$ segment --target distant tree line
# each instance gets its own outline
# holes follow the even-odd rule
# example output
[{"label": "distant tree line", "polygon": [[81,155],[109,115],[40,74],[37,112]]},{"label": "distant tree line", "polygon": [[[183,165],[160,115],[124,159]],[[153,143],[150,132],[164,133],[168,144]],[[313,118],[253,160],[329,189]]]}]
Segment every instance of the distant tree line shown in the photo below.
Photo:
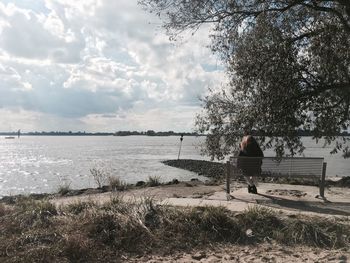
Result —
[{"label": "distant tree line", "polygon": [[198,136],[198,134],[197,133],[185,132],[164,131],[157,132],[153,130],[149,130],[145,131],[140,131],[142,132],[134,131],[118,131],[112,135],[117,136],[126,136],[137,135],[156,136],[182,136],[180,135],[187,136]]},{"label": "distant tree line", "polygon": [[[51,132],[39,131],[21,133],[21,135],[40,136],[113,136],[141,136],[139,135],[148,136],[182,136],[180,135],[187,136],[198,136],[198,134],[197,133],[185,132],[163,131],[155,132],[157,131],[152,130],[149,130],[145,131],[118,131],[113,133],[111,132],[96,132],[94,133],[82,131],[74,132],[70,131],[66,132],[58,131],[49,131]],[[17,135],[17,132],[0,132],[0,136]]]}]

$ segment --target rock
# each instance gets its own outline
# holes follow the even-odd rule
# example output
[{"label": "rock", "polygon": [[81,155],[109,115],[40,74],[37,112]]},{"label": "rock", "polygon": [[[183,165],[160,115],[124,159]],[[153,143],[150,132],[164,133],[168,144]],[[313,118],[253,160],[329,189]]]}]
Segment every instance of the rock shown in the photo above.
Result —
[{"label": "rock", "polygon": [[189,197],[189,198],[198,199],[202,198],[204,196],[201,194],[194,194],[190,196]]},{"label": "rock", "polygon": [[99,189],[89,188],[85,190],[84,194],[88,195],[100,193],[101,191]]},{"label": "rock", "polygon": [[192,255],[192,258],[199,261],[200,260],[206,257],[206,253],[204,252],[197,252],[196,254]]},{"label": "rock", "polygon": [[143,181],[138,181],[135,186],[137,187],[144,186],[146,183]]},{"label": "rock", "polygon": [[108,192],[110,189],[110,187],[106,185],[105,185],[101,187],[102,192]]}]

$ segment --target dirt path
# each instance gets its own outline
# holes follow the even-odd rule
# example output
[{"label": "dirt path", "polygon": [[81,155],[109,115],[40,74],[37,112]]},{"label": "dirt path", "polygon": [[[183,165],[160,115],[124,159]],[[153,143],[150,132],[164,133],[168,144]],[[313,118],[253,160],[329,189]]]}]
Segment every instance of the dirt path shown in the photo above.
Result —
[{"label": "dirt path", "polygon": [[171,256],[146,256],[135,259],[129,259],[125,258],[126,261],[131,262],[144,262],[153,263],[164,262],[191,263],[202,262],[209,263],[230,262],[234,263],[251,262],[292,262],[296,263],[313,262],[326,263],[330,262],[345,263],[350,261],[350,252],[341,250],[325,250],[313,248],[299,247],[285,247],[275,244],[264,243],[257,246],[226,246],[219,248],[212,248],[208,250],[199,250],[188,253],[175,254]]},{"label": "dirt path", "polygon": [[244,211],[248,206],[255,205],[260,205],[269,207],[290,214],[303,214],[323,216],[327,217],[332,216],[350,217],[350,190],[347,188],[339,188],[333,187],[325,190],[326,200],[321,199],[316,197],[319,191],[317,187],[309,186],[279,184],[263,183],[258,186],[258,195],[248,193],[244,184],[236,183],[231,192],[231,200],[227,201],[227,196],[224,189],[224,185],[212,186],[205,185],[199,181],[197,182],[184,182],[174,185],[165,185],[154,187],[139,188],[115,193],[109,192],[105,193],[56,198],[51,201],[58,206],[81,201],[91,201],[99,203],[107,202],[115,195],[121,196],[127,200],[132,200],[151,197],[161,204],[165,205],[188,206],[205,206],[209,205],[216,206],[224,206],[233,211]]}]

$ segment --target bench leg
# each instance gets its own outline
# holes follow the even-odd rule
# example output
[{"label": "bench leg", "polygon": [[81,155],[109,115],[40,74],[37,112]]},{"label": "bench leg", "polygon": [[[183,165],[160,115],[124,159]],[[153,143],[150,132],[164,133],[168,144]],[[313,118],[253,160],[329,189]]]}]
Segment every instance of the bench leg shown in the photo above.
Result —
[{"label": "bench leg", "polygon": [[326,172],[327,164],[325,161],[323,164],[322,174],[319,187],[320,195],[323,199],[325,197],[324,194],[325,182]]},{"label": "bench leg", "polygon": [[227,161],[226,164],[226,192],[229,196],[230,192],[230,187],[231,171],[231,166],[229,161]]}]

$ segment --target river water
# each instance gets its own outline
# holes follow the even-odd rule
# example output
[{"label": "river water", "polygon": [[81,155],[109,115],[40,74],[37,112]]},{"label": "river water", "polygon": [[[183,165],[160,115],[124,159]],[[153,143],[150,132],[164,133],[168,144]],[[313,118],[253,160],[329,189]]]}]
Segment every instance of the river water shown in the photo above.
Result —
[{"label": "river water", "polygon": [[[134,183],[141,180],[146,181],[149,176],[159,176],[161,181],[169,181],[175,178],[182,180],[187,180],[198,176],[191,172],[167,166],[161,163],[162,160],[177,159],[180,145],[179,137],[172,136],[166,137],[132,136],[123,137],[111,136],[23,136],[19,139],[5,139],[0,136],[0,197],[6,195],[49,192],[56,192],[60,185],[69,184],[71,188],[76,189],[90,187],[97,187],[90,173],[90,169],[95,168],[118,177],[129,183]],[[331,148],[322,148],[322,145],[317,145],[308,138],[304,138],[306,148],[305,157],[324,157],[327,164],[327,177],[350,176],[350,159],[344,159],[339,155],[329,155]],[[200,145],[205,137],[191,137],[184,137],[182,145],[180,159],[195,159],[208,160],[208,158],[200,155]],[[272,156],[271,152],[265,152],[265,156]]]}]

